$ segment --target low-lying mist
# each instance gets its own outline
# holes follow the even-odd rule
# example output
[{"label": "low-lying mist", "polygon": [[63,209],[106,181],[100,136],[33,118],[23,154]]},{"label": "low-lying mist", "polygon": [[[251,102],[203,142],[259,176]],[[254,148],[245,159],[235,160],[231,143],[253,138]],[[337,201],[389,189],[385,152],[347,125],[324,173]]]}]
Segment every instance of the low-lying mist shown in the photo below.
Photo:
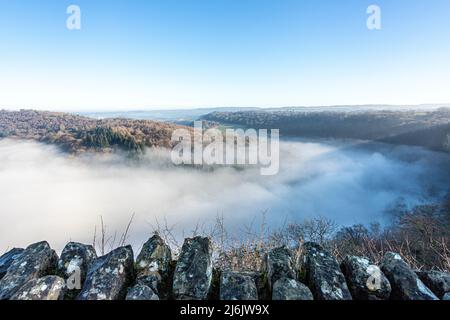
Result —
[{"label": "low-lying mist", "polygon": [[197,224],[206,225],[213,222],[218,214],[223,214],[226,228],[237,230],[257,218],[265,211],[268,224],[273,230],[288,221],[300,220],[307,217],[323,216],[331,218],[341,225],[388,221],[386,211],[400,199],[410,206],[433,200],[446,192],[450,184],[450,156],[415,148],[380,145],[360,146],[347,143],[284,141],[280,144],[280,173],[274,176],[261,176],[257,167],[240,170],[229,168],[218,168],[211,170],[175,167],[169,163],[169,151],[149,149],[140,161],[133,161],[123,155],[87,155],[79,157],[69,156],[52,146],[31,142],[0,140],[0,253],[9,248],[23,246],[45,239],[58,251],[69,241],[92,243],[95,225],[99,231],[100,216],[102,215],[108,235],[120,237],[133,213],[135,217],[130,229],[129,241],[137,250],[150,235],[157,221],[174,225],[177,236],[189,235]]}]

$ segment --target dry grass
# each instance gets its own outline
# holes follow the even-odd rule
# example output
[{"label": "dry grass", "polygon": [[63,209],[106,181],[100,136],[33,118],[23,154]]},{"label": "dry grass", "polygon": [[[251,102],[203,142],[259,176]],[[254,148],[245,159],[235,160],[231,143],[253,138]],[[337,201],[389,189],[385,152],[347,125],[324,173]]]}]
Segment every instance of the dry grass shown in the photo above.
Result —
[{"label": "dry grass", "polygon": [[[276,230],[270,230],[266,218],[266,212],[261,213],[261,219],[255,219],[250,223],[237,230],[230,231],[226,226],[226,222],[223,214],[218,214],[212,224],[198,221],[190,232],[176,230],[177,225],[170,225],[167,220],[159,221],[157,218],[152,226],[153,232],[159,234],[171,248],[176,259],[181,249],[184,237],[206,236],[211,239],[214,251],[215,267],[222,270],[245,271],[261,271],[264,266],[264,260],[267,252],[276,247],[286,246],[292,249],[296,256],[299,256],[302,244],[306,241],[317,242],[326,248],[340,261],[347,255],[363,256],[371,260],[374,264],[379,264],[387,251],[398,252],[410,266],[415,269],[450,271],[450,202],[445,206],[434,205],[417,207],[410,211],[399,212],[392,225],[383,229],[380,225],[374,224],[368,227],[361,225],[339,228],[334,221],[323,217],[319,217],[293,223],[288,223]],[[125,244],[134,218],[134,213],[118,242],[115,232],[112,236],[107,236],[107,228],[100,216],[101,232],[99,241],[95,231],[93,244],[102,255],[116,246]]]}]

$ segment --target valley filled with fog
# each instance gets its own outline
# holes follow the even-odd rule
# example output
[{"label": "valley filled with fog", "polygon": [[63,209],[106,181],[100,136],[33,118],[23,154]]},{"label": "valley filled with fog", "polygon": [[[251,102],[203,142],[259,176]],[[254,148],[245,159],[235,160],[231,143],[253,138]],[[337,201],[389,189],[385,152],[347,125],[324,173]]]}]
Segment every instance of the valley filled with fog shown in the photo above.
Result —
[{"label": "valley filled with fog", "polygon": [[130,230],[129,242],[137,249],[151,234],[157,222],[167,221],[178,237],[189,235],[198,223],[204,226],[213,223],[217,215],[223,214],[226,229],[237,230],[259,218],[264,211],[269,226],[274,229],[289,221],[295,221],[310,217],[324,216],[332,219],[340,225],[377,222],[386,223],[390,218],[388,212],[399,200],[411,206],[436,200],[447,192],[450,185],[450,155],[412,147],[337,141],[280,141],[280,172],[273,176],[261,176],[258,168],[237,169],[224,167],[205,170],[187,167],[176,167],[171,164],[169,151],[161,149],[148,149],[142,159],[134,160],[124,155],[93,154],[76,157],[61,152],[54,146],[32,142],[5,139],[0,141],[0,210],[2,217],[0,228],[0,252],[46,239],[59,252],[68,241],[92,243],[96,225],[98,230],[101,216],[111,237],[117,232],[117,238],[124,231],[131,216],[135,214]]}]

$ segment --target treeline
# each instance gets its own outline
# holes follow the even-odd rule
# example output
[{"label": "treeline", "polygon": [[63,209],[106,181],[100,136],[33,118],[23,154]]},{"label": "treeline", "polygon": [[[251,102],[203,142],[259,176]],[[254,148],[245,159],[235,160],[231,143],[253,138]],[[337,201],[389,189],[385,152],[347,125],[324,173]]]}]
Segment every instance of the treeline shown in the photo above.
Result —
[{"label": "treeline", "polygon": [[141,152],[145,149],[145,145],[142,141],[138,142],[133,136],[114,131],[111,127],[98,127],[94,129],[80,134],[85,146],[89,148],[101,149],[112,148],[119,148],[127,151],[134,152]]},{"label": "treeline", "polygon": [[171,148],[171,138],[172,132],[181,126],[161,122],[146,120],[135,120],[118,118],[112,119],[94,119],[67,113],[48,112],[29,110],[12,111],[0,110],[0,138],[12,138],[32,140],[54,144],[71,153],[80,153],[91,150],[106,152],[116,149],[120,149],[134,153],[141,152],[147,147],[160,147]]},{"label": "treeline", "polygon": [[202,117],[206,120],[252,128],[280,129],[280,133],[285,136],[313,137],[318,138],[338,138],[370,140],[398,144],[417,145],[440,151],[450,151],[450,109],[442,108],[434,111],[372,111],[350,112],[302,112],[293,110],[267,111],[223,112],[215,112]]}]

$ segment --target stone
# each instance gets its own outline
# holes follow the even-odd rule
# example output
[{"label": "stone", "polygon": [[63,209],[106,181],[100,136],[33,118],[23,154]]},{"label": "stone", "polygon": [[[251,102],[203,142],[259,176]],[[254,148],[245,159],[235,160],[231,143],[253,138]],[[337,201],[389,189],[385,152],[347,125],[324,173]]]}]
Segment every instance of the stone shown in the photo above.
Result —
[{"label": "stone", "polygon": [[229,301],[234,300],[258,300],[258,294],[255,279],[253,274],[234,272],[227,271],[222,273],[220,280],[220,300],[225,300]]},{"label": "stone", "polygon": [[345,279],[335,258],[318,244],[311,242],[306,242],[302,248],[302,271],[306,285],[310,288],[316,300],[353,300],[345,280]]},{"label": "stone", "polygon": [[450,293],[446,293],[443,297],[442,300],[449,301],[450,301]]},{"label": "stone", "polygon": [[283,246],[278,248],[273,249],[267,254],[267,258],[266,265],[269,283],[269,287],[272,288],[272,286],[278,279],[283,278],[297,279],[296,273],[294,270],[295,263],[292,252],[287,247]]},{"label": "stone", "polygon": [[207,299],[210,300],[216,300],[214,301],[220,300],[220,284],[222,272],[220,269],[213,267],[211,284]]},{"label": "stone", "polygon": [[266,301],[271,300],[271,291],[269,285],[268,277],[266,272],[257,272],[253,273],[253,277],[254,277],[258,293],[258,299],[260,300],[264,300]]},{"label": "stone", "polygon": [[30,245],[14,260],[8,269],[6,274],[0,281],[0,300],[9,300],[23,285],[32,280],[37,279],[50,274],[55,271],[58,257],[54,250],[52,250],[49,244],[45,241]]},{"label": "stone", "polygon": [[7,270],[14,260],[19,257],[24,250],[25,249],[17,248],[13,248],[0,257],[0,279],[4,277],[6,274]]},{"label": "stone", "polygon": [[437,297],[442,299],[445,294],[450,292],[450,274],[444,272],[434,271],[427,271],[425,272],[417,272],[417,274],[421,280]]},{"label": "stone", "polygon": [[341,268],[347,281],[348,286],[353,298],[359,300],[386,300],[390,298],[391,288],[389,281],[379,267],[373,264],[366,258],[353,256],[346,256],[341,264]]},{"label": "stone", "polygon": [[435,294],[428,288],[425,285],[416,274],[402,258],[399,254],[391,252],[387,252],[383,258],[381,265],[381,269],[388,279],[391,285],[392,289],[390,298],[393,300],[438,300]]},{"label": "stone", "polygon": [[158,274],[160,273],[155,273],[144,276],[141,276],[136,279],[136,284],[144,285],[150,287],[155,293],[160,294],[160,292],[165,291],[166,291],[166,296],[168,290],[163,290],[162,285],[162,277]]},{"label": "stone", "polygon": [[126,297],[127,289],[132,283],[134,280],[134,273],[133,264],[134,262],[132,246],[126,246],[115,249],[106,255],[98,258],[94,261],[86,276],[86,280],[78,297],[79,300],[121,300]]},{"label": "stone", "polygon": [[149,287],[145,285],[138,284],[128,290],[127,297],[126,295],[126,300],[159,300],[159,298],[157,294]]},{"label": "stone", "polygon": [[211,288],[213,269],[212,262],[212,255],[213,251],[211,243],[208,238],[200,237],[191,238],[185,239],[174,273],[173,284],[173,294],[175,299],[180,300],[206,300]]},{"label": "stone", "polygon": [[63,300],[65,293],[66,287],[65,280],[61,277],[50,275],[52,276],[46,276],[38,279],[34,279],[28,282],[23,286],[12,296],[11,300]]},{"label": "stone", "polygon": [[313,295],[308,287],[296,280],[291,278],[286,278],[284,277],[279,279],[273,284],[272,295],[272,300],[280,300],[284,301],[289,300],[313,300]]},{"label": "stone", "polygon": [[[58,261],[57,266],[58,274],[70,282],[68,290],[80,290],[82,285],[85,281],[88,270],[97,257],[95,250],[92,246],[73,242],[69,242],[64,248]],[[79,277],[79,279],[75,279],[74,277]]]},{"label": "stone", "polygon": [[154,292],[161,292],[167,295],[168,288],[168,282],[170,270],[170,264],[172,259],[172,255],[170,247],[164,243],[163,239],[158,235],[153,235],[144,245],[136,260],[136,264],[135,265],[138,282],[139,283],[149,286]]}]

